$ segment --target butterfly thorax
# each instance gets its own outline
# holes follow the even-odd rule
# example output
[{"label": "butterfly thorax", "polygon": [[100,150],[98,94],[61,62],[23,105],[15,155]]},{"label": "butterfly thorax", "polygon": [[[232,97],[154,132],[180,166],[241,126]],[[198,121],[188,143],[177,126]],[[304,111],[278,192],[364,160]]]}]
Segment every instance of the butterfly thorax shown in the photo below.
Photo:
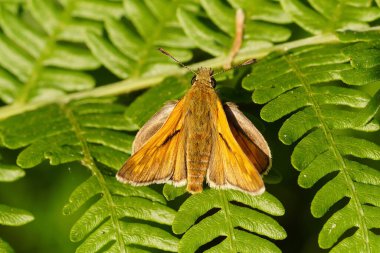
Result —
[{"label": "butterfly thorax", "polygon": [[195,77],[195,82],[192,84],[194,85],[202,87],[202,86],[204,87],[213,88],[213,84],[212,79],[213,70],[209,68],[199,68]]},{"label": "butterfly thorax", "polygon": [[[185,101],[187,110],[185,113],[184,124],[186,127],[186,157],[187,179],[187,190],[191,192],[201,192],[203,187],[203,182],[208,168],[212,150],[212,146],[216,125],[216,118],[212,118],[216,116],[218,98],[215,92],[206,82],[210,82],[204,76],[200,76],[196,81],[186,96]],[[208,72],[208,76],[210,76],[210,72]]]}]

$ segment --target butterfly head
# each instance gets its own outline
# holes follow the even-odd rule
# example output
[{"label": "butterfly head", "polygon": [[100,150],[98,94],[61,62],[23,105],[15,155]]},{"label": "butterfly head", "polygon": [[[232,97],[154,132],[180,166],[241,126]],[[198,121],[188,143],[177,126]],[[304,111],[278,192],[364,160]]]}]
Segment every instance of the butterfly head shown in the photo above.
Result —
[{"label": "butterfly head", "polygon": [[210,68],[204,68],[202,67],[197,70],[196,75],[192,78],[191,83],[193,85],[200,85],[215,88],[216,84],[216,82],[212,75],[213,75],[213,70]]}]

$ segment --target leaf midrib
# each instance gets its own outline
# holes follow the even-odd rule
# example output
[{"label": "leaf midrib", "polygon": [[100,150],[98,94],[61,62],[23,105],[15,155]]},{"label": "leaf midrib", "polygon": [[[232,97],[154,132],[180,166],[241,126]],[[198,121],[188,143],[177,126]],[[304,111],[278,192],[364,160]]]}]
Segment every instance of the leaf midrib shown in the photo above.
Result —
[{"label": "leaf midrib", "polygon": [[65,104],[61,104],[60,107],[68,119],[71,124],[76,136],[79,141],[83,154],[83,158],[81,161],[82,165],[88,168],[98,181],[99,185],[101,186],[102,192],[107,204],[109,210],[111,221],[115,230],[116,238],[117,244],[118,242],[120,252],[125,253],[127,252],[122,235],[122,231],[119,220],[117,216],[116,205],[113,200],[112,196],[106,184],[104,177],[101,172],[96,165],[95,161],[93,159],[86,140],[82,133],[83,132],[71,109]]},{"label": "leaf midrib", "polygon": [[306,80],[301,70],[299,69],[297,64],[292,61],[291,57],[285,55],[284,58],[293,70],[297,77],[302,83],[306,93],[309,98],[311,102],[310,106],[312,107],[315,112],[316,116],[321,124],[319,124],[333,153],[336,159],[341,165],[340,171],[343,175],[346,183],[351,194],[351,199],[354,203],[354,205],[358,215],[359,227],[365,241],[366,248],[366,252],[371,252],[369,241],[368,228],[365,221],[364,212],[360,203],[359,197],[357,195],[354,184],[350,176],[349,177],[347,166],[343,158],[338,149],[332,133],[326,123],[323,116],[319,105],[313,94],[310,84]]},{"label": "leaf midrib", "polygon": [[230,241],[230,245],[232,252],[237,252],[236,246],[235,243],[235,238],[234,227],[231,220],[231,214],[229,206],[229,202],[226,196],[226,191],[220,190],[219,191],[219,195],[223,204],[224,209],[224,216],[227,223],[228,229],[228,233],[229,235],[227,236],[229,241]]},{"label": "leaf midrib", "polygon": [[61,14],[57,24],[54,28],[51,34],[45,42],[45,45],[41,52],[39,56],[36,60],[28,80],[22,88],[19,96],[15,100],[15,104],[19,104],[23,105],[28,102],[29,98],[30,98],[30,94],[38,84],[38,81],[41,75],[44,68],[44,61],[53,54],[56,47],[56,43],[58,39],[58,36],[71,18],[71,14],[73,10],[74,6],[73,1],[69,1],[65,9]]},{"label": "leaf midrib", "polygon": [[[161,34],[161,33],[165,27],[168,20],[171,20],[166,16],[165,15],[165,19],[157,19],[158,25],[154,30],[154,33],[150,36],[148,41],[144,40],[145,44],[144,49],[141,55],[139,60],[137,62],[137,66],[131,77],[137,77],[141,75],[141,71],[144,66],[145,62],[146,62],[152,47],[157,39]],[[178,6],[178,2],[177,1],[173,1],[172,3],[177,5],[173,8],[177,10]]]},{"label": "leaf midrib", "polygon": [[141,55],[140,54],[140,58],[137,62],[137,66],[135,69],[135,70],[131,76],[133,77],[137,77],[141,75],[141,71],[144,65],[147,60],[148,55],[151,48],[154,43],[161,32],[165,25],[166,21],[161,21],[163,22],[159,22],[159,24],[154,31],[155,31],[154,34],[153,33],[147,42],[145,39],[145,44],[144,49]]}]

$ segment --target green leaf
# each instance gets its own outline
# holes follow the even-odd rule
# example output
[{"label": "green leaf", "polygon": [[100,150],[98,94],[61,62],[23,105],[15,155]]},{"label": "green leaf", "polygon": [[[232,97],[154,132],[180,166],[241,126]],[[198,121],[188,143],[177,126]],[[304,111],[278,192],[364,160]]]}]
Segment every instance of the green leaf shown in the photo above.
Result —
[{"label": "green leaf", "polygon": [[100,20],[98,21],[104,20],[110,17],[114,17],[118,18],[122,16],[123,14],[122,8],[122,4],[118,1],[96,0],[89,1],[87,0],[78,0],[73,2],[69,0],[60,0],[64,6],[73,5],[73,16],[79,18],[83,18],[93,20]]},{"label": "green leaf", "polygon": [[[95,85],[93,77],[81,71],[97,69],[100,65],[87,48],[76,42],[84,42],[77,37],[73,39],[72,30],[78,31],[80,26],[94,32],[100,32],[98,25],[93,26],[89,23],[80,22],[80,24],[71,18],[76,6],[69,6],[64,10],[54,1],[49,0],[41,1],[31,0],[26,7],[25,11],[34,18],[36,25],[32,25],[26,20],[20,17],[22,14],[14,13],[4,8],[0,8],[0,25],[2,29],[0,36],[0,75],[0,79],[5,79],[5,84],[0,85],[0,90],[4,90],[5,94],[0,97],[4,102],[9,103],[17,102],[22,103],[32,100],[41,101],[46,99],[46,90],[50,90],[50,96],[57,96],[74,91],[90,89]],[[37,29],[39,24],[43,29]]]},{"label": "green leaf", "polygon": [[11,182],[17,180],[25,175],[25,172],[17,166],[5,164],[0,163],[0,182]]},{"label": "green leaf", "polygon": [[376,7],[370,7],[367,0],[363,1],[357,1],[353,2],[351,1],[329,0],[308,0],[308,1],[312,8],[307,6],[299,0],[280,0],[281,4],[283,8],[292,18],[300,26],[307,31],[313,34],[319,34],[331,32],[341,29],[346,29],[361,30],[369,27],[368,22],[372,22],[380,17],[380,9]]},{"label": "green leaf", "polygon": [[249,1],[247,0],[230,0],[228,1],[235,9],[242,8],[245,12],[246,18],[253,20],[260,20],[269,22],[274,23],[283,24],[287,24],[292,22],[290,15],[283,11],[280,5],[274,1],[258,0]]},{"label": "green leaf", "polygon": [[[54,105],[44,107],[10,118],[0,123],[0,139],[2,144],[10,148],[15,148],[26,147],[19,155],[17,161],[18,165],[24,168],[28,168],[36,166],[45,159],[49,159],[51,164],[55,165],[75,161],[81,161],[83,157],[81,145],[81,140],[88,142],[88,148],[93,153],[95,160],[116,170],[119,168],[129,155],[131,148],[133,137],[124,132],[120,132],[117,130],[129,130],[128,124],[123,117],[125,107],[120,105],[114,104],[109,100],[99,100],[95,101],[93,100],[73,102],[70,107]],[[33,131],[27,131],[24,129],[33,129]],[[103,156],[101,150],[105,154],[109,154]],[[44,122],[43,126],[39,122]],[[20,123],[26,121],[28,123]]]},{"label": "green leaf", "polygon": [[170,184],[165,184],[163,189],[163,193],[165,197],[168,201],[173,200],[178,197],[187,193],[186,188],[185,186],[181,187],[176,187]]},{"label": "green leaf", "polygon": [[[34,216],[30,212],[20,209],[8,206],[9,205],[0,204],[0,225],[13,226],[20,226],[28,223],[34,220]],[[13,165],[3,163],[2,158],[2,152],[0,152],[0,182],[12,182],[17,180],[25,175],[24,171],[18,167]],[[13,253],[14,251],[9,244],[0,238],[0,252]]]},{"label": "green leaf", "polygon": [[[377,57],[380,52],[377,42],[369,41],[349,44],[326,45],[305,47],[281,54],[274,54],[256,65],[251,75],[244,79],[243,86],[247,89],[254,90],[253,101],[265,104],[261,112],[263,119],[273,121],[287,117],[279,132],[279,139],[287,145],[297,142],[291,158],[293,166],[300,171],[298,182],[301,187],[310,188],[322,179],[323,185],[316,194],[311,205],[311,211],[314,217],[321,217],[333,211],[329,210],[338,202],[346,198],[348,202],[332,213],[320,232],[318,241],[321,248],[329,249],[333,252],[341,252],[345,250],[355,252],[370,252],[378,246],[379,237],[371,229],[380,227],[376,220],[380,209],[379,197],[380,172],[362,161],[352,159],[359,158],[380,160],[380,146],[366,139],[355,137],[355,131],[376,131],[380,129],[379,124],[374,118],[380,107],[380,91],[372,97],[355,87],[379,82]],[[356,228],[355,232],[346,234],[348,229]],[[364,41],[372,35],[362,35]],[[369,124],[374,124],[371,128],[365,127]]]},{"label": "green leaf", "polygon": [[183,6],[192,5],[191,3],[183,2],[175,3],[168,0],[150,1],[145,3],[137,0],[124,1],[124,7],[125,15],[128,19],[128,24],[123,23],[120,19],[108,18],[105,23],[106,32],[109,36],[109,40],[92,33],[88,33],[87,44],[92,52],[112,73],[121,78],[145,76],[150,76],[161,72],[170,71],[178,68],[176,63],[169,58],[158,51],[157,48],[164,47],[181,61],[184,62],[192,59],[192,53],[187,49],[194,46],[186,37],[182,30],[178,26],[178,22],[173,15],[178,5]]},{"label": "green leaf", "polygon": [[141,245],[146,247],[162,249],[168,251],[175,252],[177,248],[177,243],[178,239],[161,228],[146,224],[124,222],[125,217],[167,225],[171,225],[174,219],[175,211],[170,208],[165,206],[165,201],[161,195],[146,187],[135,187],[118,183],[114,177],[102,176],[95,174],[74,190],[63,210],[64,214],[71,215],[77,211],[92,198],[96,195],[97,201],[91,205],[89,209],[85,211],[71,229],[70,238],[73,242],[81,242],[80,246],[77,248],[77,252],[95,252],[112,242],[111,248],[118,251],[126,251],[126,245]]},{"label": "green leaf", "polygon": [[7,242],[3,241],[0,237],[0,251],[6,253],[14,253],[14,251]]},{"label": "green leaf", "polygon": [[[179,243],[179,252],[194,252],[200,247],[217,238],[222,238],[220,242],[208,249],[211,252],[251,252],[259,248],[261,252],[282,252],[273,243],[257,235],[259,235],[271,238],[276,240],[280,240],[286,238],[286,232],[275,220],[265,214],[266,213],[277,216],[284,214],[284,208],[278,200],[268,193],[258,196],[252,196],[239,191],[229,190],[206,190],[201,193],[192,196],[185,201],[180,208],[175,218],[173,225],[173,230],[176,234],[180,234],[184,233]],[[254,210],[259,209],[261,212]]]},{"label": "green leaf", "polygon": [[0,204],[0,224],[10,226],[18,226],[23,225],[30,222],[34,219],[33,215],[27,211],[4,205]]},{"label": "green leaf", "polygon": [[380,34],[380,31],[376,29],[372,30],[360,31],[349,30],[345,31],[341,31],[337,32],[337,34],[340,40],[344,42],[348,42],[367,41],[374,41],[378,39],[378,35]]},{"label": "green leaf", "polygon": [[[278,4],[260,0],[250,1],[230,1],[232,6],[226,5],[222,0],[213,0],[211,1],[201,1],[201,4],[205,11],[206,17],[198,15],[183,8],[178,9],[177,14],[179,20],[186,33],[194,42],[201,49],[213,55],[227,55],[233,43],[235,34],[235,14],[237,8],[241,8],[247,15],[244,25],[244,39],[241,50],[241,53],[247,52],[253,48],[257,49],[263,47],[263,48],[272,45],[272,42],[282,42],[287,40],[291,34],[290,30],[277,24],[272,24],[268,22],[279,23],[289,23],[290,21],[286,14],[280,9]],[[219,29],[217,30],[206,24],[211,22]],[[274,17],[274,14],[281,16],[279,17]]]},{"label": "green leaf", "polygon": [[[81,216],[71,228],[70,239],[74,242],[82,242],[76,252],[95,252],[108,244],[118,252],[125,252],[128,244],[139,245],[176,252],[178,239],[156,224],[171,226],[176,211],[166,206],[163,196],[147,187],[135,187],[121,184],[113,177],[102,175],[99,163],[117,171],[129,156],[133,137],[124,131],[129,129],[124,117],[125,106],[113,103],[113,99],[92,99],[75,101],[67,105],[50,105],[6,119],[0,123],[0,137],[2,144],[10,148],[24,148],[16,159],[20,167],[28,168],[36,166],[46,159],[53,165],[75,161],[79,161],[92,172],[92,176],[74,191],[64,209],[64,214],[72,214],[92,199],[97,199]],[[135,221],[131,223],[126,221],[125,217],[151,222],[157,225],[148,225]],[[138,234],[152,234],[155,239],[147,240]],[[25,129],[35,129],[29,132]],[[28,124],[21,124],[24,120]]]}]

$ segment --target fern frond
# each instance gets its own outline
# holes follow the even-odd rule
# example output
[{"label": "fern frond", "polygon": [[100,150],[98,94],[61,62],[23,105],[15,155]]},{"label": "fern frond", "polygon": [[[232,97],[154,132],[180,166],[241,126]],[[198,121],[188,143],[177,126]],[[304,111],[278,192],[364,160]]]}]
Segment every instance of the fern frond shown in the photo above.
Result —
[{"label": "fern frond", "polygon": [[[34,216],[30,212],[20,209],[1,204],[0,205],[0,225],[13,226],[20,226],[28,223],[34,220]],[[16,180],[24,176],[26,174],[23,170],[16,166],[3,163],[0,161],[0,182],[11,182]],[[8,253],[12,253],[14,252],[10,245],[6,242],[0,238],[0,252]],[[1,152],[0,154],[0,158],[1,160]]]},{"label": "fern frond", "polygon": [[157,51],[157,47],[164,47],[181,61],[186,62],[192,58],[192,53],[189,49],[195,45],[188,39],[179,26],[178,22],[173,14],[178,7],[176,6],[183,6],[187,9],[195,5],[190,1],[182,1],[178,2],[169,0],[153,1],[125,0],[124,5],[125,17],[127,20],[122,19],[110,18],[106,20],[105,25],[109,40],[96,34],[89,32],[87,39],[87,44],[93,53],[103,64],[107,68],[117,76],[121,78],[146,76],[150,76],[164,71],[171,71],[178,68],[177,64],[167,57]]},{"label": "fern frond", "polygon": [[30,0],[20,6],[19,12],[13,12],[4,6],[0,4],[0,95],[0,99],[7,103],[12,103],[16,102],[22,104],[32,100],[43,100],[48,97],[57,96],[67,93],[92,88],[95,84],[93,77],[82,71],[96,69],[101,65],[87,48],[83,47],[83,35],[88,30],[98,34],[101,32],[101,24],[91,20],[75,20],[76,4],[71,1],[63,9],[56,1],[48,0]]},{"label": "fern frond", "polygon": [[346,29],[359,30],[369,28],[369,23],[379,18],[380,16],[380,9],[377,7],[371,6],[371,1],[363,0],[365,1],[349,1],[331,0],[327,1],[313,0],[308,0],[308,2],[312,8],[307,6],[299,0],[280,0],[282,6],[285,12],[289,14],[295,22],[307,31],[313,34],[318,34],[334,32],[340,29]]},{"label": "fern frond", "polygon": [[[299,48],[283,54],[273,54],[256,65],[251,75],[244,80],[243,86],[250,90],[254,90],[253,99],[256,103],[265,104],[260,114],[264,120],[272,122],[286,116],[288,117],[279,131],[279,137],[282,142],[288,145],[298,141],[291,158],[293,166],[300,171],[298,182],[301,187],[310,188],[321,180],[324,184],[315,196],[311,206],[311,211],[314,217],[322,217],[331,209],[338,209],[334,205],[338,202],[344,202],[343,207],[333,213],[323,227],[319,235],[319,245],[323,248],[332,248],[332,252],[375,252],[379,247],[380,237],[371,230],[380,227],[379,222],[380,204],[378,200],[380,196],[380,172],[366,164],[360,158],[380,160],[380,147],[376,144],[357,136],[356,131],[379,131],[379,122],[373,118],[379,108],[380,91],[373,98],[354,86],[361,86],[379,81],[377,56],[380,52],[379,43],[374,41],[349,44],[324,45]],[[350,228],[357,228],[354,232],[347,234]],[[346,33],[343,37],[350,38]],[[372,38],[368,33],[365,37]]]},{"label": "fern frond", "polygon": [[[54,104],[39,108],[39,109],[8,118],[0,123],[0,138],[2,145],[12,149],[26,147],[19,155],[17,159],[18,165],[24,168],[30,168],[36,166],[45,159],[49,159],[51,164],[54,165],[74,161],[82,161],[84,158],[83,148],[80,141],[85,141],[88,146],[89,152],[92,152],[92,157],[99,162],[105,165],[115,169],[119,168],[128,156],[133,137],[123,132],[116,131],[119,130],[130,130],[128,122],[123,119],[124,106],[112,103],[113,99],[91,99],[84,101],[77,101],[69,105],[58,105]],[[103,156],[99,154],[103,152]]]},{"label": "fern frond", "polygon": [[[177,234],[183,234],[179,244],[179,252],[195,252],[201,247],[208,252],[252,252],[255,250],[262,252],[282,252],[273,243],[255,234],[278,240],[286,238],[286,232],[275,220],[263,213],[264,212],[276,216],[284,214],[284,208],[278,200],[268,193],[254,197],[238,191],[232,190],[227,191],[208,189],[199,194],[193,195],[183,203],[178,212],[173,223],[173,231]],[[260,212],[253,209],[261,210]],[[211,242],[211,245],[206,245]]]},{"label": "fern frond", "polygon": [[161,228],[150,225],[133,222],[129,222],[121,219],[128,217],[166,225],[170,226],[173,221],[175,214],[174,210],[165,206],[165,201],[161,195],[147,187],[134,187],[127,185],[123,185],[116,181],[114,177],[103,176],[104,180],[100,180],[96,175],[93,175],[73,192],[64,208],[64,214],[72,214],[93,197],[99,195],[101,196],[79,219],[72,227],[70,235],[70,239],[74,242],[78,242],[86,238],[77,249],[77,252],[96,252],[106,246],[110,247],[109,251],[122,252],[126,250],[125,246],[119,244],[122,243],[128,245],[141,245],[147,247],[161,249],[167,251],[176,252],[178,239]]},{"label": "fern frond", "polygon": [[[76,101],[66,105],[51,105],[6,119],[0,123],[0,138],[2,145],[11,148],[23,148],[16,161],[21,167],[28,168],[38,165],[45,159],[50,159],[50,164],[55,165],[75,161],[79,161],[92,172],[92,176],[75,190],[64,209],[64,214],[72,214],[91,199],[97,195],[97,200],[79,219],[73,227],[71,233],[71,239],[76,242],[83,241],[76,251],[81,252],[95,252],[100,249],[106,249],[116,252],[126,252],[129,244],[140,245],[151,248],[157,248],[168,251],[177,251],[177,238],[155,224],[171,225],[176,212],[165,205],[165,200],[161,195],[148,188],[142,188],[126,186],[116,182],[115,178],[103,175],[104,166],[116,170],[120,168],[129,155],[133,137],[122,130],[129,130],[130,126],[123,116],[125,110],[124,106],[112,103],[114,99],[105,98]],[[133,222],[128,221],[125,217],[135,218]],[[145,239],[151,237],[155,239],[149,240]]]},{"label": "fern frond", "polygon": [[[196,45],[203,50],[215,56],[227,55],[231,48],[234,40],[235,32],[235,13],[238,8],[242,9],[246,16],[244,27],[244,39],[242,47],[240,51],[243,54],[253,48],[256,50],[261,48],[270,47],[273,43],[286,41],[290,37],[291,33],[289,29],[279,24],[290,23],[291,21],[288,15],[284,13],[279,4],[269,1],[262,0],[244,1],[229,0],[229,6],[220,0],[213,0],[211,1],[203,0],[200,1],[205,14],[201,16],[197,13],[181,8],[178,9],[177,14],[182,26],[189,38],[191,38]],[[214,24],[218,29],[213,28],[204,21]]]}]

